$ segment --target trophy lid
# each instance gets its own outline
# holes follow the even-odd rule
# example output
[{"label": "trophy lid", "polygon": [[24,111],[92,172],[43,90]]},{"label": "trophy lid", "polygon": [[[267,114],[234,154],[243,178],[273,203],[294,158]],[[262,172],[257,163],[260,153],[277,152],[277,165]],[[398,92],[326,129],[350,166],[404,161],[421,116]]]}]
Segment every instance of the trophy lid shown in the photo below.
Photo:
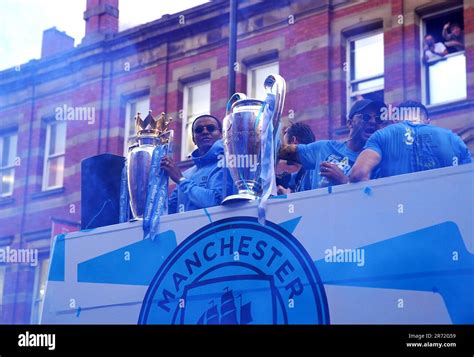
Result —
[{"label": "trophy lid", "polygon": [[153,118],[151,109],[145,119],[140,118],[141,113],[137,113],[135,117],[135,125],[136,129],[137,137],[148,136],[159,136],[169,131],[169,126],[173,119],[170,116],[167,120],[164,112],[157,118]]}]

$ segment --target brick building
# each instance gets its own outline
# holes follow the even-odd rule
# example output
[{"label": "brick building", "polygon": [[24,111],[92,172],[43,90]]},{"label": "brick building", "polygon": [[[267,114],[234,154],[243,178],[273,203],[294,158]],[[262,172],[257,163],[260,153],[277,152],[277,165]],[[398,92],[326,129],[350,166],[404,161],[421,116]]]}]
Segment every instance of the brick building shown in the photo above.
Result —
[{"label": "brick building", "polygon": [[[186,158],[193,147],[187,132],[194,117],[207,111],[223,119],[227,98],[229,1],[217,0],[118,33],[118,0],[88,0],[85,14],[86,34],[80,45],[74,48],[74,39],[54,28],[44,31],[41,58],[0,73],[0,248],[39,249],[38,265],[28,264],[0,263],[0,323],[34,323],[38,321],[48,262],[52,234],[78,229],[81,207],[80,196],[81,160],[102,153],[124,154],[133,132],[132,117],[135,112],[153,109],[155,114],[164,111],[173,117],[177,145],[174,157],[187,165]],[[288,90],[283,121],[305,121],[312,126],[317,139],[342,138],[347,134],[345,120],[351,101],[360,96],[378,98],[395,105],[406,99],[420,100],[429,106],[433,124],[451,129],[460,134],[474,153],[474,1],[383,0],[365,1],[323,0],[240,0],[239,4],[237,58],[235,65],[237,90],[255,97],[262,97],[261,84],[267,73],[278,72],[287,80]],[[465,31],[465,50],[451,53],[442,61],[427,63],[422,62],[424,34],[430,33],[441,41],[441,29],[446,22],[458,22]]]}]

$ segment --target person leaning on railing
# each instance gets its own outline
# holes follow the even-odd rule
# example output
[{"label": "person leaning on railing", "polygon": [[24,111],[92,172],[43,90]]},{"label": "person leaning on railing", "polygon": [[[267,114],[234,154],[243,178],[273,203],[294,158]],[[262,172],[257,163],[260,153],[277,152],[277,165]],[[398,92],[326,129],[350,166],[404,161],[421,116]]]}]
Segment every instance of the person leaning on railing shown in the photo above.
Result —
[{"label": "person leaning on railing", "polygon": [[445,41],[444,44],[449,50],[449,52],[453,52],[464,51],[465,47],[464,46],[464,33],[459,24],[455,23],[451,24],[449,22],[443,26],[442,35]]},{"label": "person leaning on railing", "polygon": [[434,38],[431,34],[427,34],[424,39],[424,48],[423,59],[425,63],[431,61],[438,60],[442,58],[448,54],[448,50],[444,44],[440,42],[436,42]]},{"label": "person leaning on railing", "polygon": [[341,184],[349,182],[348,175],[354,163],[369,137],[380,128],[382,108],[387,108],[384,103],[367,99],[363,99],[355,102],[351,108],[348,120],[348,126],[350,130],[348,139],[344,141],[328,140],[320,140],[307,145],[301,144],[287,144],[283,143],[279,153],[279,158],[283,160],[288,160],[300,163],[307,170],[315,170],[315,179],[312,185],[311,189]]},{"label": "person leaning on railing", "polygon": [[444,167],[472,163],[471,155],[467,147],[460,137],[450,130],[429,124],[429,113],[423,104],[413,101],[406,101],[399,106],[400,111],[407,114],[401,122],[387,126],[373,134],[367,142],[364,149],[357,159],[349,176],[351,182],[369,180],[371,173],[377,168],[379,177],[386,177]]},{"label": "person leaning on railing", "polygon": [[[287,194],[293,192],[300,192],[311,189],[311,185],[313,180],[314,170],[308,170],[301,166],[300,164],[289,161],[286,164],[297,166],[297,171],[291,174],[285,172],[277,176],[278,194]],[[284,134],[283,141],[283,145],[294,144],[309,144],[315,141],[315,137],[309,125],[299,122],[297,122],[288,127]],[[286,183],[283,179],[279,183],[279,178],[283,177],[287,177]]]}]

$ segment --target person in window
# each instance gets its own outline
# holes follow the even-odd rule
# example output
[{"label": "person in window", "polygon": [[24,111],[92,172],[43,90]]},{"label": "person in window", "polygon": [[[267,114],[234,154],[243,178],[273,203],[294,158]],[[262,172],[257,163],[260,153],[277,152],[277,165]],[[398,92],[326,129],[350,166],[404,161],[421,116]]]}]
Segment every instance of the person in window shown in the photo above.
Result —
[{"label": "person in window", "polygon": [[349,182],[348,175],[351,170],[353,165],[366,142],[372,134],[378,130],[382,122],[380,116],[382,108],[387,108],[384,103],[367,99],[363,99],[355,102],[351,108],[349,115],[348,126],[350,130],[348,139],[344,141],[328,140],[324,140],[316,141],[310,144],[283,144],[280,150],[280,159],[294,161],[299,163],[307,170],[315,170],[314,179],[311,186],[312,189],[345,183]]},{"label": "person in window", "polygon": [[368,180],[372,171],[377,167],[379,171],[379,177],[385,177],[444,167],[470,163],[471,155],[467,147],[460,137],[449,130],[429,124],[429,115],[427,110],[421,103],[413,101],[407,101],[399,105],[399,109],[403,109],[405,114],[405,120],[396,124],[391,125],[374,133],[367,142],[364,149],[357,159],[349,176],[351,182]]},{"label": "person in window", "polygon": [[449,52],[455,52],[464,50],[464,35],[463,31],[460,26],[456,23],[451,24],[448,22],[443,28],[442,35],[445,41],[444,45],[448,48]]},{"label": "person in window", "polygon": [[[278,194],[287,194],[293,192],[299,192],[311,189],[312,178],[314,174],[314,170],[307,170],[301,166],[301,164],[290,162],[289,160],[288,165],[296,165],[299,169],[295,172],[290,174],[286,172],[278,177],[286,177],[288,178],[286,183],[281,182],[278,186]],[[302,123],[294,123],[287,129],[283,138],[284,144],[309,144],[315,141],[315,137],[309,125]]]},{"label": "person in window", "polygon": [[194,165],[183,173],[171,157],[167,156],[162,159],[161,166],[169,175],[169,176],[177,185],[176,189],[173,191],[169,200],[169,206],[168,213],[173,213],[198,209],[219,205],[227,192],[232,193],[233,183],[225,167],[218,165],[219,160],[224,154],[224,150],[222,140],[222,124],[216,117],[206,114],[196,118],[192,125],[192,137],[193,141],[198,147],[191,155]]},{"label": "person in window", "polygon": [[448,54],[447,48],[443,43],[439,42],[435,42],[434,38],[431,34],[427,34],[424,39],[424,56],[423,58],[425,62],[435,61],[441,59]]}]

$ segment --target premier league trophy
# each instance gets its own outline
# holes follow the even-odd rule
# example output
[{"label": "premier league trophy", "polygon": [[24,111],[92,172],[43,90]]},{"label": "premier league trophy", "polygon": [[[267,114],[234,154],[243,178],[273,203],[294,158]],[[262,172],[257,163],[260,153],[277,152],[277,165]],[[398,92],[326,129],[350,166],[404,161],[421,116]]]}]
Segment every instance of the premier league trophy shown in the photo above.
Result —
[{"label": "premier league trophy", "polygon": [[282,76],[269,74],[264,83],[267,94],[266,100],[248,99],[243,93],[236,93],[230,99],[227,105],[227,112],[223,124],[223,139],[227,166],[235,183],[238,193],[224,199],[223,203],[257,199],[261,197],[266,200],[272,191],[272,183],[275,179],[275,173],[276,157],[279,147],[281,117],[286,93],[286,83]]},{"label": "premier league trophy", "polygon": [[[160,118],[154,118],[151,114],[151,109],[146,118],[142,119],[139,112],[135,118],[135,122],[137,137],[137,142],[130,146],[127,158],[127,178],[130,206],[132,213],[134,219],[143,219],[150,199],[150,195],[155,195],[158,192],[150,192],[149,188],[150,184],[158,174],[160,156],[168,153],[173,137],[173,131],[168,129],[171,119],[165,119],[165,113],[161,113]],[[167,150],[161,150],[158,154],[157,148]],[[154,196],[151,198],[154,202]]]}]

